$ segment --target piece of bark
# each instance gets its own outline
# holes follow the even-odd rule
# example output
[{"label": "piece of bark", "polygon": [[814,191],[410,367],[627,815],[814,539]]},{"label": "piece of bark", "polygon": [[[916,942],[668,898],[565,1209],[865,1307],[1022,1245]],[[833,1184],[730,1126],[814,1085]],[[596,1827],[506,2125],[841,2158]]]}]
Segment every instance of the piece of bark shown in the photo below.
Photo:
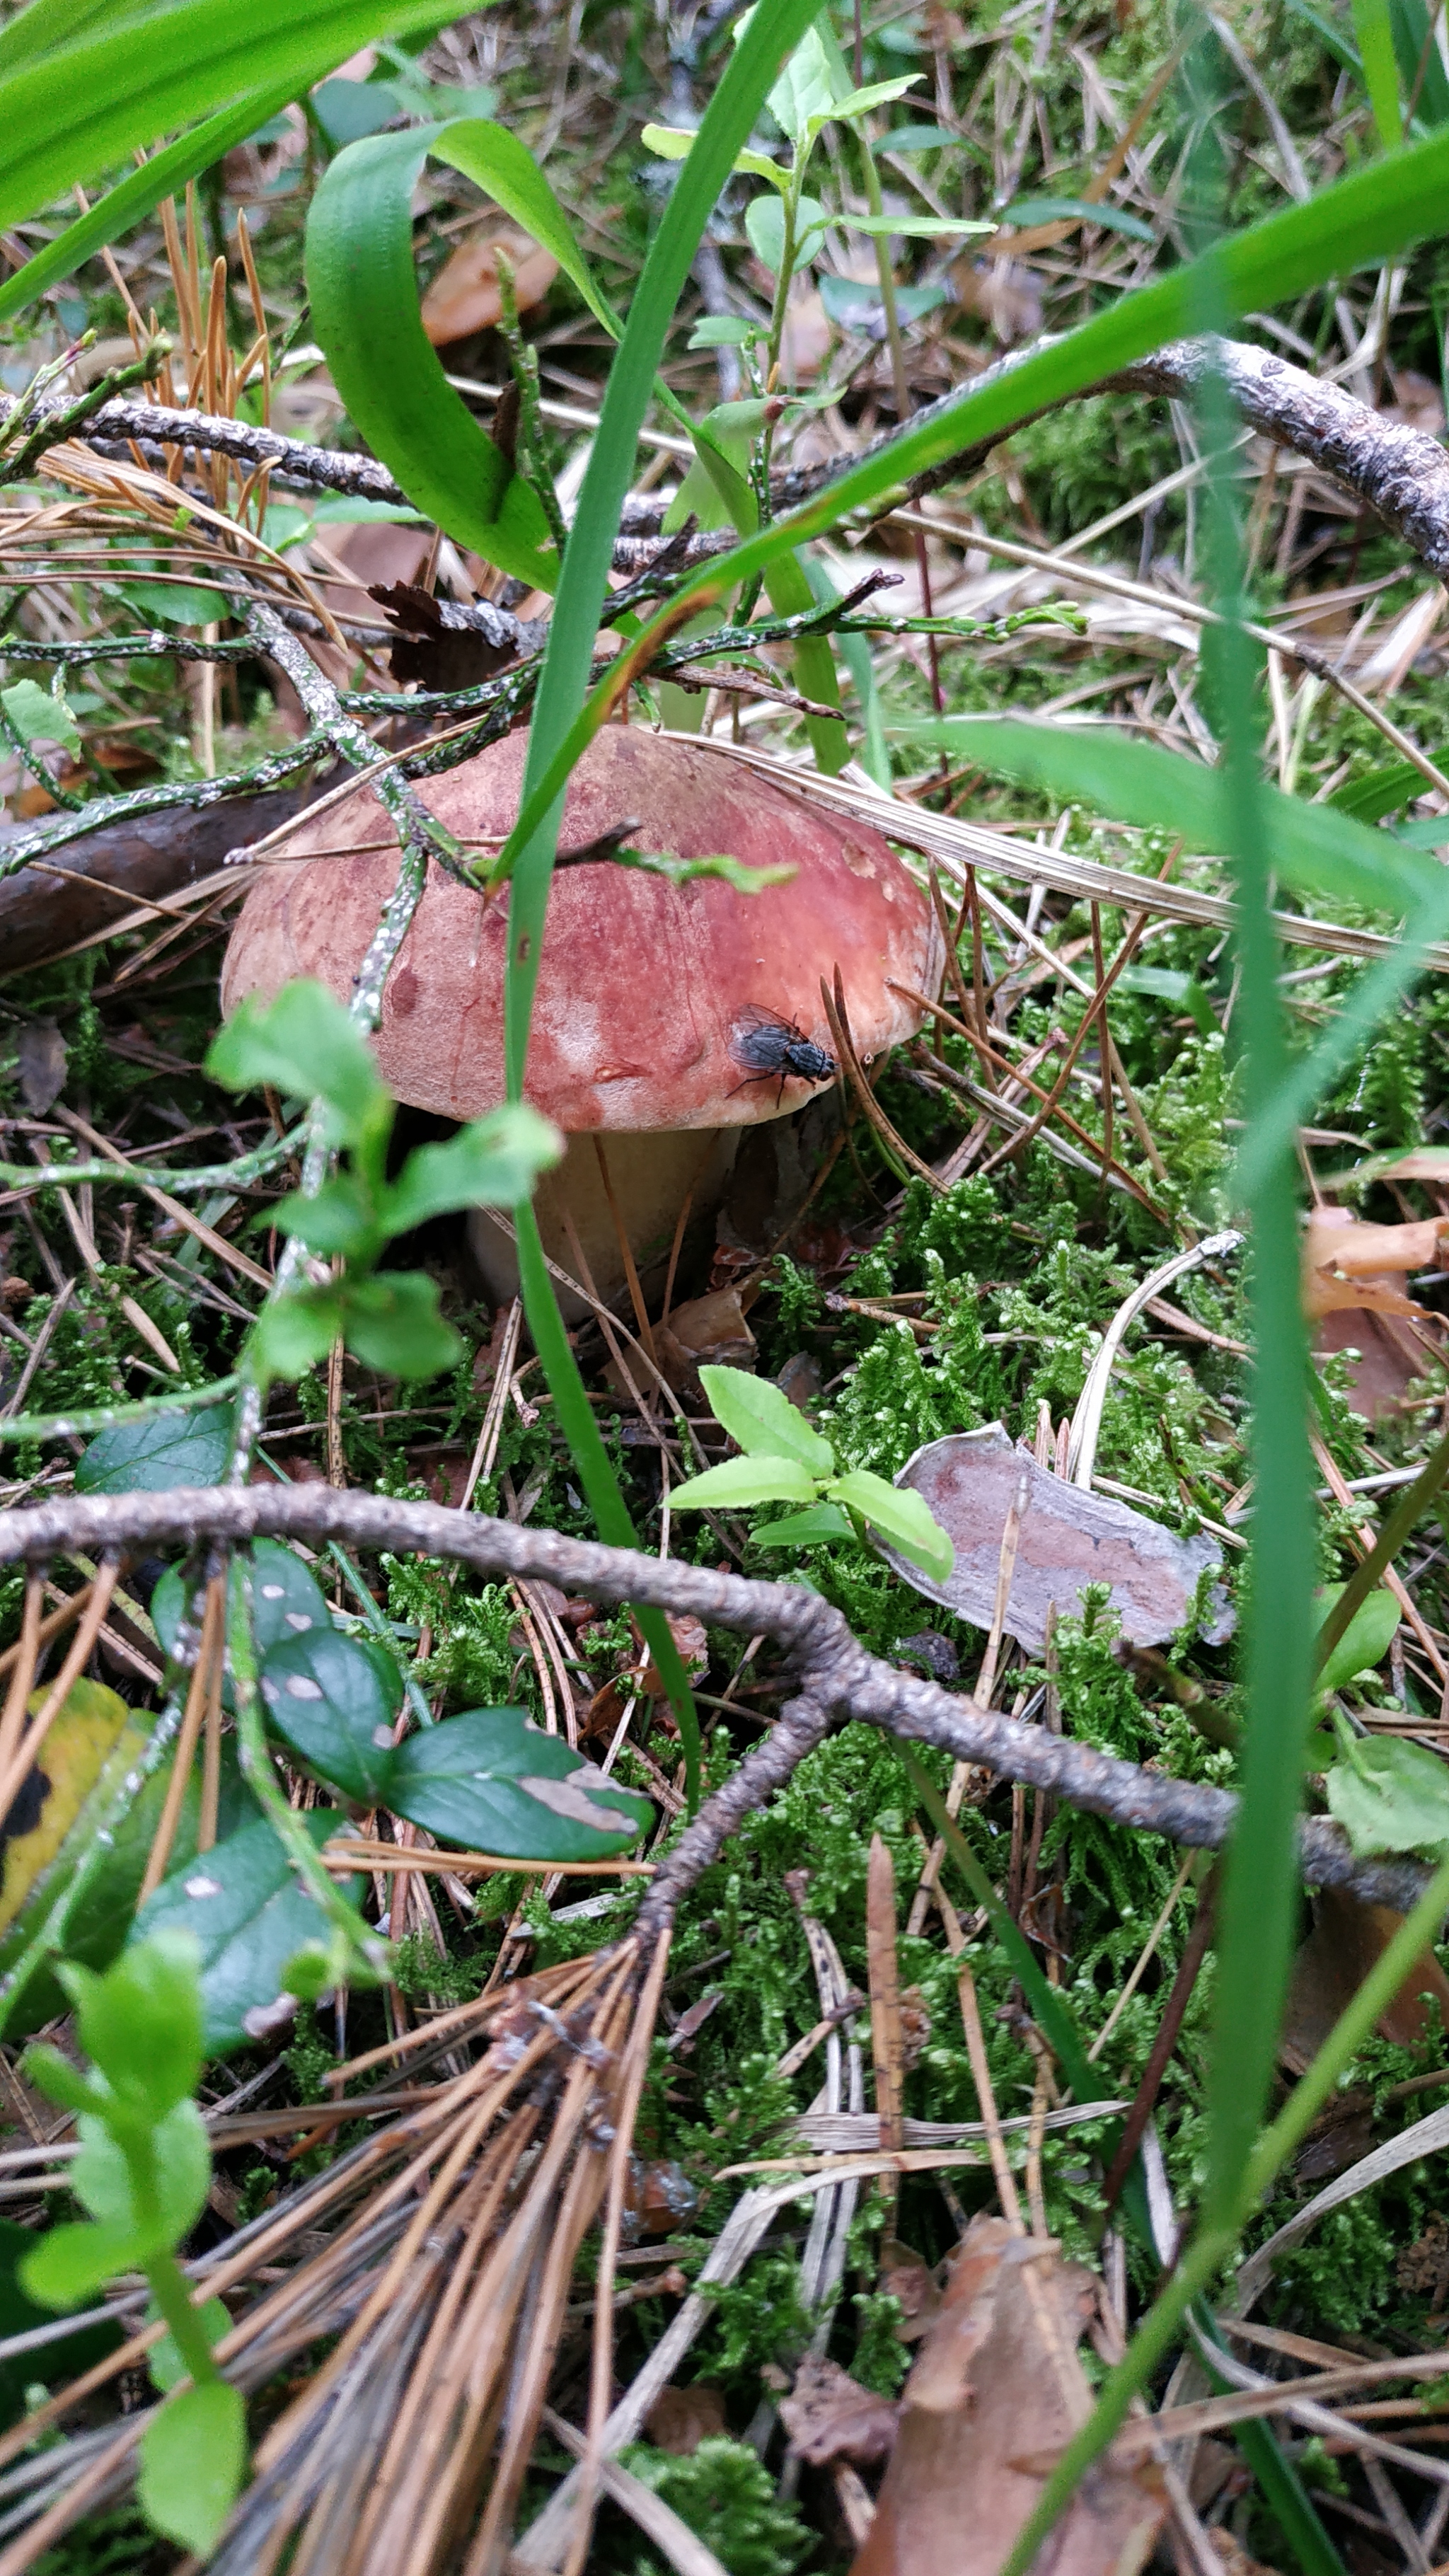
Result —
[{"label": "piece of bark", "polygon": [[[1125,1505],[1077,1487],[1038,1467],[1030,1451],[1013,1443],[1001,1424],[977,1432],[951,1435],[917,1450],[895,1481],[921,1494],[956,1548],[952,1573],[939,1585],[882,1540],[881,1552],[906,1582],[980,1628],[992,1626],[1005,1522],[1023,1484],[1027,1488],[1003,1629],[1030,1653],[1044,1648],[1052,1606],[1059,1616],[1079,1616],[1082,1588],[1106,1583],[1124,1638],[1133,1645],[1155,1644],[1174,1635],[1187,1620],[1201,1573],[1221,1565],[1220,1549],[1205,1533],[1186,1540]],[[1226,1599],[1217,1592],[1204,1637],[1218,1643],[1232,1632],[1233,1617]]]},{"label": "piece of bark", "polygon": [[[228,798],[198,810],[179,808],[107,826],[58,845],[51,860],[0,879],[0,958],[7,973],[35,966],[108,928],[147,900],[169,897],[218,870],[231,851],[264,837],[320,792],[317,786],[299,786]],[[0,860],[8,834],[0,827]],[[66,874],[47,873],[50,865]]]},{"label": "piece of bark", "polygon": [[[1062,2263],[1057,2246],[1019,2235],[1001,2218],[985,2215],[973,2219],[954,2260],[941,2307],[903,2390],[897,2438],[879,2495],[876,2518],[850,2576],[998,2576],[1056,2458],[1090,2413],[1094,2401],[1075,2349],[1096,2307],[1096,2279],[1081,2267]],[[1107,2458],[1086,2474],[1057,2525],[1043,2562],[1076,2576],[1133,2576],[1150,2555],[1166,2512],[1159,2475],[1151,2462],[1127,2470]]]}]

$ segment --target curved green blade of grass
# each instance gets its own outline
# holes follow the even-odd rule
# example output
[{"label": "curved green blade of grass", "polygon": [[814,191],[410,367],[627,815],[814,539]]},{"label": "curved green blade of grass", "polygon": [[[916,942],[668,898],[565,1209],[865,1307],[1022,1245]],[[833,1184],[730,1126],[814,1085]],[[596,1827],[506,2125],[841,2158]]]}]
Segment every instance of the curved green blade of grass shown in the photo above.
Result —
[{"label": "curved green blade of grass", "polygon": [[155,0],[143,10],[48,7],[41,23],[32,7],[9,25],[0,41],[0,131],[6,143],[0,171],[0,228],[32,216],[65,190],[119,164],[133,149],[222,104],[278,86],[293,96],[377,36],[426,32],[456,14],[448,0],[251,0],[244,10],[233,0]]},{"label": "curved green blade of grass", "polygon": [[242,101],[193,128],[152,155],[0,285],[0,323],[4,323],[56,283],[68,277],[93,254],[152,211],[161,200],[209,167],[256,131],[293,97],[295,84],[290,80],[251,93]]},{"label": "curved green blade of grass", "polygon": [[306,226],[306,274],[315,328],[341,397],[355,426],[398,476],[411,501],[449,534],[516,578],[551,591],[559,575],[543,505],[454,391],[423,328],[413,258],[411,204],[426,158],[450,127],[431,126],[366,137],[337,154],[314,197]]}]

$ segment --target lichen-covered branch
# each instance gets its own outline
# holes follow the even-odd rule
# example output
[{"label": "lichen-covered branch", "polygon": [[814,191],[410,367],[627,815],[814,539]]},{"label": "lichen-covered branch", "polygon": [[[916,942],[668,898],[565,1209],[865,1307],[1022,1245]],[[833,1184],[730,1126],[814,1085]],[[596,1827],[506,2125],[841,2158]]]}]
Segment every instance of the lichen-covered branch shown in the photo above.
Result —
[{"label": "lichen-covered branch", "polygon": [[[899,1737],[932,1746],[1132,1829],[1155,1832],[1185,1846],[1217,1850],[1231,1837],[1238,1801],[1227,1791],[1167,1777],[956,1695],[871,1656],[832,1605],[802,1587],[754,1580],[434,1505],[311,1485],[66,1497],[0,1517],[0,1564],[41,1563],[60,1551],[151,1551],[162,1544],[189,1548],[204,1537],[240,1546],[262,1536],[444,1557],[486,1574],[546,1578],[564,1590],[611,1603],[643,1602],[747,1635],[765,1634],[787,1651],[798,1693],[770,1736],[705,1807],[670,1865],[659,1902],[669,1907],[683,1891],[680,1871],[698,1876],[742,1815],[785,1780],[830,1724],[858,1719]],[[1309,1818],[1299,1830],[1303,1872],[1310,1883],[1346,1887],[1367,1900],[1406,1909],[1423,1889],[1426,1872],[1413,1861],[1357,1861],[1337,1827]]]}]

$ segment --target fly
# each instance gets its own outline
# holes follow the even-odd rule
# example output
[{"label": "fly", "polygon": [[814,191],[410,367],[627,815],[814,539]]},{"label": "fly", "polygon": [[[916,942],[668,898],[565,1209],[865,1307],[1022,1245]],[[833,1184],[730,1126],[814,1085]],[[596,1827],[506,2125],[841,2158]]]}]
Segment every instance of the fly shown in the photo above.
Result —
[{"label": "fly", "polygon": [[794,1076],[815,1084],[833,1079],[838,1070],[835,1058],[806,1037],[795,1021],[784,1022],[778,1015],[750,1006],[735,1022],[731,1039],[731,1052],[736,1062],[747,1069],[744,1080],[735,1086],[729,1096],[749,1085],[778,1077],[777,1105],[782,1096],[786,1080]]}]

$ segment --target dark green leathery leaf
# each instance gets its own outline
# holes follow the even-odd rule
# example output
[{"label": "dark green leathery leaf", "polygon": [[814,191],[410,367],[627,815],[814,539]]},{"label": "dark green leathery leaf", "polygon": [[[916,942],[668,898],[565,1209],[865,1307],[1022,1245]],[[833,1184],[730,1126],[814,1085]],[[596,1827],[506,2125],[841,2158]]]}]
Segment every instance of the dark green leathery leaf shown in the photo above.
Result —
[{"label": "dark green leathery leaf", "polygon": [[290,1637],[267,1654],[260,1671],[260,1690],[269,1723],[313,1770],[349,1797],[369,1806],[389,1798],[393,1763],[393,1730],[404,1692],[397,1666],[374,1640],[341,1635],[329,1625],[324,1632]]},{"label": "dark green leathery leaf", "polygon": [[[283,1846],[267,1821],[258,1816],[203,1855],[172,1871],[137,1917],[133,1938],[140,1940],[165,1927],[192,1932],[200,1946],[205,2046],[218,2054],[261,2035],[280,2017],[282,1971],[303,1946],[326,1938],[328,1926],[318,1905],[298,1882]],[[301,1822],[320,1850],[342,1821],[332,1810],[309,1813]],[[343,1882],[344,1892],[353,1893],[358,1882]]]},{"label": "dark green leathery leaf", "polygon": [[570,1750],[563,1739],[532,1726],[520,1708],[473,1709],[405,1741],[394,1754],[385,1798],[392,1809],[446,1841],[511,1857],[569,1861],[613,1855],[635,1842],[653,1818],[649,1801],[616,1785]]}]

